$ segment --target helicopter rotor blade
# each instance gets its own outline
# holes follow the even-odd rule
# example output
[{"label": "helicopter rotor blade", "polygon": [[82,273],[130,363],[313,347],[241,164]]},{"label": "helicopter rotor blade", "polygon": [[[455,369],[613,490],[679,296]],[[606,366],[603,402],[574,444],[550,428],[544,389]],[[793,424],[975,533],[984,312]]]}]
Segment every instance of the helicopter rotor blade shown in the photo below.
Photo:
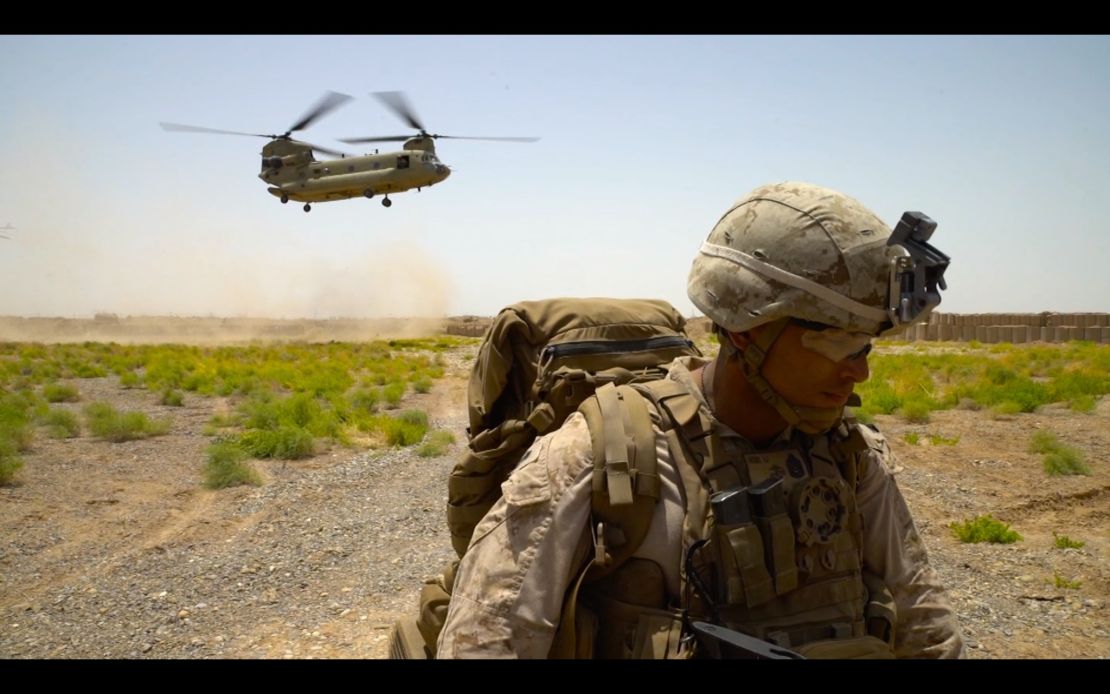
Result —
[{"label": "helicopter rotor blade", "polygon": [[428,136],[437,139],[441,138],[450,139],[460,139],[481,140],[492,141],[515,142],[534,142],[542,139],[538,137],[495,137],[473,136],[457,136],[433,134]]},{"label": "helicopter rotor blade", "polygon": [[339,141],[351,144],[356,144],[378,142],[403,141],[413,138],[415,135],[403,135],[401,136],[390,136],[363,138],[339,139]]},{"label": "helicopter rotor blade", "polygon": [[347,153],[327,148],[310,143],[304,142],[304,144],[310,147],[314,150],[322,153],[334,156],[343,157],[347,156]]},{"label": "helicopter rotor blade", "polygon": [[173,123],[164,122],[160,122],[160,125],[164,130],[174,132],[193,132],[219,134],[226,134],[274,138],[280,137],[279,136],[253,133],[248,133],[237,131],[223,130],[204,127]]},{"label": "helicopter rotor blade", "polygon": [[405,97],[403,92],[395,91],[387,92],[375,92],[371,94],[393,111],[413,128],[419,130],[423,133],[425,129],[409,103]]},{"label": "helicopter rotor blade", "polygon": [[353,98],[352,96],[332,91],[329,91],[295,124],[284,134],[287,136],[296,131],[303,129],[320,117],[328,113]]}]

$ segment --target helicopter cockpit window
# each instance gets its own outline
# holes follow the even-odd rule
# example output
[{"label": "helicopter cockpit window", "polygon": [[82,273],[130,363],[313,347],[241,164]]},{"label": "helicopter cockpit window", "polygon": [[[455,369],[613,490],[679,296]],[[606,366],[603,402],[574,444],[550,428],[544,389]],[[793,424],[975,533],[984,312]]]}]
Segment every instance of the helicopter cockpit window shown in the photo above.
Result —
[{"label": "helicopter cockpit window", "polygon": [[401,155],[397,157],[397,169],[405,169],[409,168],[410,160],[409,155]]}]

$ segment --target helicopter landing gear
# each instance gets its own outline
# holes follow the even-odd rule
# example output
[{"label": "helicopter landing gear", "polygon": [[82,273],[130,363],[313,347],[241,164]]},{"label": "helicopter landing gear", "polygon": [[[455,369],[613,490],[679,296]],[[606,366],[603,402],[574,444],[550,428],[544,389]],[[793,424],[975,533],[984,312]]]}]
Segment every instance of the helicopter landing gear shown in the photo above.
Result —
[{"label": "helicopter landing gear", "polygon": [[364,196],[368,199],[372,198],[374,195],[374,193],[372,189],[369,188],[364,191]]},{"label": "helicopter landing gear", "polygon": [[303,208],[306,213],[310,212],[311,211],[311,207],[310,204],[306,203]]},{"label": "helicopter landing gear", "polygon": [[382,203],[383,206],[388,208],[392,205],[392,201],[386,197],[387,198],[383,198]]},{"label": "helicopter landing gear", "polygon": [[284,194],[280,197],[280,200],[283,205],[284,204],[288,203],[289,199],[288,195]]}]

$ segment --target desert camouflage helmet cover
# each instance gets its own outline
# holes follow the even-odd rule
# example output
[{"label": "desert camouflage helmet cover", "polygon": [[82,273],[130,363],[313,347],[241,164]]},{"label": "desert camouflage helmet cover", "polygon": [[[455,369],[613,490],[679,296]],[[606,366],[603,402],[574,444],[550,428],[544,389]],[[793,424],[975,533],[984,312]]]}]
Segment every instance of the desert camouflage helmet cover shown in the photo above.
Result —
[{"label": "desert camouflage helmet cover", "polygon": [[891,239],[891,228],[858,201],[834,190],[802,182],[783,182],[759,187],[735,203],[719,220],[695,257],[688,281],[688,294],[692,302],[718,325],[737,333],[786,316],[832,325],[846,331],[873,334],[891,333],[924,319],[940,300],[935,284],[944,287],[942,275],[949,259],[924,242],[936,224],[916,212],[927,223],[921,243],[907,242],[907,247],[923,247],[943,261],[928,288],[921,286],[917,291],[914,311],[898,310],[899,284],[905,284],[908,265],[911,284],[913,260],[907,250]]}]

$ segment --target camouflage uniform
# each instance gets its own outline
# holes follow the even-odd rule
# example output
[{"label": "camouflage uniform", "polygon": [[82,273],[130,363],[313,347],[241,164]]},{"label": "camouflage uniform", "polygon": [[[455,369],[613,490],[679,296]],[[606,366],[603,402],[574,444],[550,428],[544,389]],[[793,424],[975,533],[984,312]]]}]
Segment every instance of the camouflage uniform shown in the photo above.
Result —
[{"label": "camouflage uniform", "polygon": [[[760,187],[731,207],[713,229],[693,263],[688,288],[691,300],[723,330],[738,334],[767,324],[744,350],[724,338],[718,365],[737,358],[738,368],[753,389],[787,424],[774,441],[758,449],[719,420],[690,373],[707,362],[689,357],[672,363],[668,377],[692,395],[730,460],[749,460],[733,454],[795,443],[818,455],[807,458],[815,476],[819,460],[826,460],[821,477],[841,479],[833,460],[834,432],[845,433],[842,407],[802,407],[785,399],[764,377],[763,361],[790,320],[809,321],[801,344],[835,363],[865,357],[873,335],[889,334],[925,318],[937,303],[947,257],[926,243],[936,224],[919,213],[907,213],[894,233],[868,209],[843,194],[801,182]],[[503,487],[503,496],[479,524],[459,567],[437,657],[547,657],[557,632],[568,587],[591,550],[589,524],[594,453],[585,417],[574,413],[557,432],[536,440]],[[935,574],[894,477],[895,464],[884,437],[861,426],[863,462],[850,502],[859,514],[851,519],[857,534],[845,554],[856,556],[853,576],[876,575],[890,591],[897,609],[892,651],[898,657],[961,657],[965,651],[953,610]],[[656,411],[652,418],[661,491],[646,538],[632,556],[658,564],[670,606],[679,604],[682,559],[692,540],[690,527],[708,516],[707,480],[673,457]],[[849,604],[864,590],[849,590]]]},{"label": "camouflage uniform", "polygon": [[[568,584],[580,567],[575,562],[589,543],[583,533],[589,515],[593,456],[590,436],[583,417],[576,413],[557,431],[536,441],[504,487],[505,493],[476,529],[474,539],[459,567],[446,624],[440,638],[437,658],[482,657],[546,658],[550,648]],[[864,528],[864,562],[892,588],[898,609],[895,654],[900,657],[959,657],[964,654],[962,640],[951,604],[928,561],[924,547],[894,478],[895,463],[883,436],[872,433],[869,472],[859,483],[858,500]],[[648,536],[634,556],[653,560],[663,568],[669,594],[677,595],[682,549],[682,521],[685,510],[680,476],[660,429],[655,430],[662,492]],[[697,395],[705,414],[712,416],[687,370],[705,363],[692,358],[675,361],[670,376]],[[779,438],[788,439],[796,433],[789,427]]]}]

